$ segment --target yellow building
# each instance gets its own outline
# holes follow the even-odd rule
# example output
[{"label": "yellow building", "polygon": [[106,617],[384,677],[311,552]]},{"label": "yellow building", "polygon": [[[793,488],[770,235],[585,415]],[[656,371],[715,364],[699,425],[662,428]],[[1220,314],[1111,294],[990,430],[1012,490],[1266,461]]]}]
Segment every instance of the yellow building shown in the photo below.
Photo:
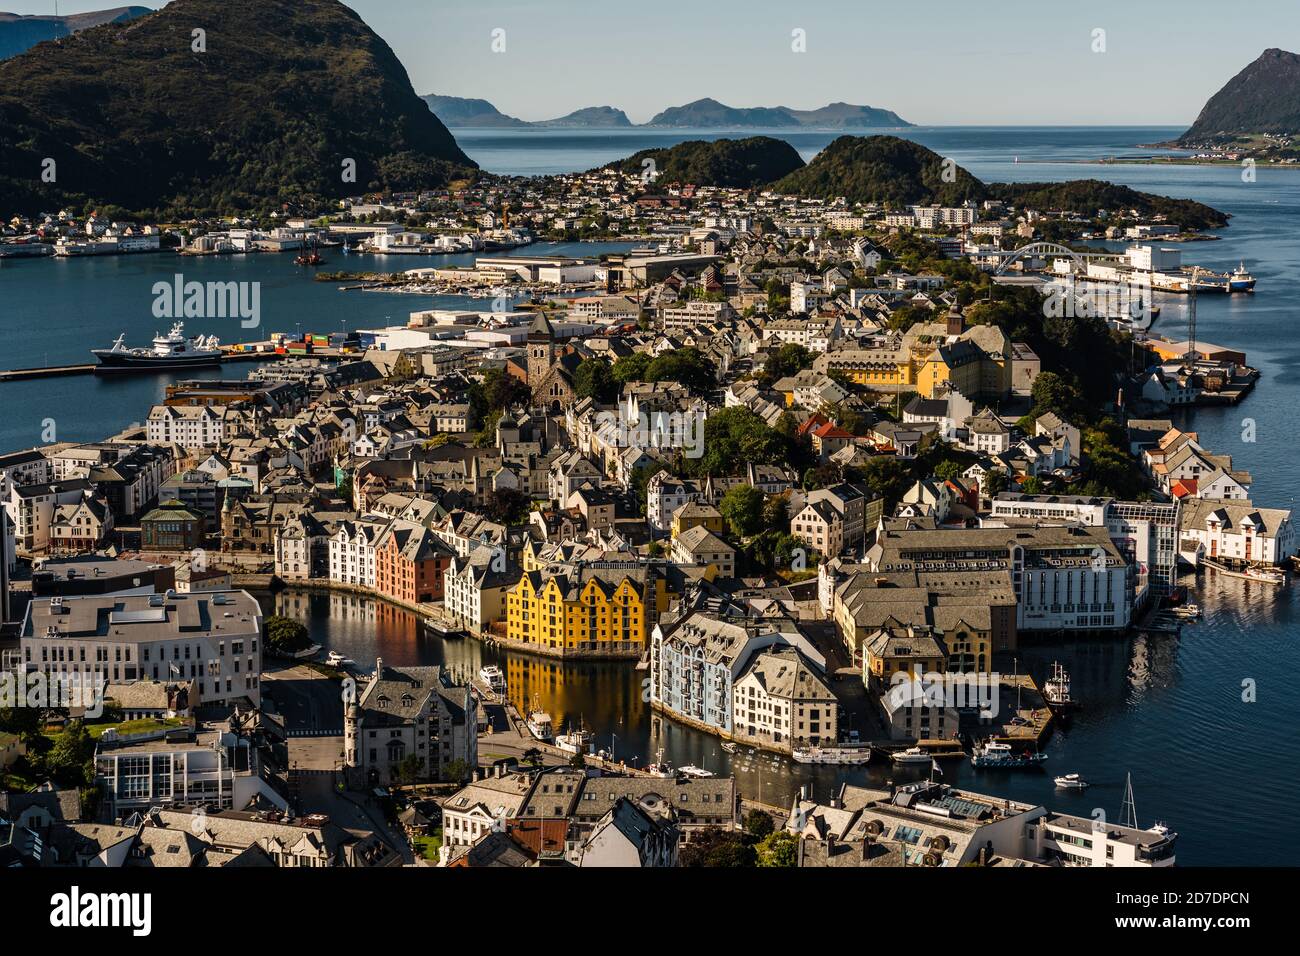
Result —
[{"label": "yellow building", "polygon": [[1013,343],[998,326],[980,325],[966,328],[960,310],[953,308],[942,322],[919,323],[911,327],[893,347],[874,349],[840,349],[825,353],[813,366],[817,371],[842,373],[857,384],[876,391],[914,391],[926,398],[937,398],[946,382],[969,398],[1001,399],[1011,392]]},{"label": "yellow building", "polygon": [[673,538],[695,527],[702,527],[716,535],[722,534],[724,529],[724,520],[719,510],[711,504],[699,502],[688,502],[680,507],[674,514],[671,529],[671,534]]},{"label": "yellow building", "polygon": [[578,565],[554,565],[524,574],[507,596],[507,639],[543,653],[562,655],[598,654],[636,656],[645,648],[649,626],[668,606],[668,592],[662,576],[652,567],[618,568]]}]

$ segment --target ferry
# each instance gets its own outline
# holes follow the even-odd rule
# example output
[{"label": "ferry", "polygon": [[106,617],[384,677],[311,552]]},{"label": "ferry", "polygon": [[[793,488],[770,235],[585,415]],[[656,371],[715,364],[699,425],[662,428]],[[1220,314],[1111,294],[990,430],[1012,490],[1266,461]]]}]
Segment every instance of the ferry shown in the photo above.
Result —
[{"label": "ferry", "polygon": [[795,748],[790,756],[797,762],[807,764],[824,764],[855,765],[868,763],[871,757],[871,749],[867,745],[858,747],[827,747]]},{"label": "ferry", "polygon": [[584,754],[588,752],[592,742],[592,734],[580,726],[578,729],[554,737],[554,745],[563,752],[574,754]]},{"label": "ferry", "polygon": [[929,764],[932,759],[930,754],[918,746],[914,746],[891,754],[890,758],[892,762],[899,765],[920,764]]},{"label": "ferry", "polygon": [[129,348],[124,345],[125,334],[119,335],[111,348],[91,350],[99,362],[96,373],[149,372],[215,366],[220,364],[222,355],[218,339],[213,336],[201,336],[191,339],[184,337],[183,322],[176,322],[168,334],[154,336],[151,348]]},{"label": "ferry", "polygon": [[1077,773],[1069,773],[1054,778],[1054,783],[1057,788],[1083,790],[1091,785]]},{"label": "ferry", "polygon": [[972,765],[977,768],[1006,769],[1017,769],[1037,767],[1047,759],[1047,755],[1027,750],[1017,752],[1008,744],[990,740],[976,748],[971,758]]},{"label": "ferry", "polygon": [[505,675],[497,665],[484,665],[479,672],[479,677],[493,693],[499,694],[504,693],[506,686],[506,682]]},{"label": "ferry", "polygon": [[1069,674],[1059,662],[1053,662],[1052,677],[1043,683],[1043,696],[1050,707],[1060,710],[1077,708],[1079,704],[1071,695],[1071,683]]}]

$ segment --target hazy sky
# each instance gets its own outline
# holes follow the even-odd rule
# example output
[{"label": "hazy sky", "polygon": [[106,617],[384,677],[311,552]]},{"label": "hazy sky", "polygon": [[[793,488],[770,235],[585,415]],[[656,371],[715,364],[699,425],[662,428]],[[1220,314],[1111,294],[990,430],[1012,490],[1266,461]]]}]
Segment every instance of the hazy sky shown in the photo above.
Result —
[{"label": "hazy sky", "polygon": [[[1300,48],[1300,4],[1293,0],[1093,0],[1088,2],[935,0],[783,0],[350,0],[349,4],[396,50],[418,92],[483,97],[508,114],[531,120],[554,117],[588,105],[623,107],[634,122],[644,122],[662,108],[709,96],[733,106],[781,105],[811,109],[835,100],[884,107],[919,125],[994,124],[1190,124],[1209,95],[1268,47]],[[53,13],[54,0],[0,0],[0,9],[23,13]],[[121,0],[59,0],[63,14],[106,8]],[[804,31],[806,53],[791,50],[795,29]],[[493,30],[504,30],[504,52],[493,52]],[[1105,30],[1105,52],[1093,52],[1096,29]],[[163,0],[137,0],[141,5],[159,7]]]}]

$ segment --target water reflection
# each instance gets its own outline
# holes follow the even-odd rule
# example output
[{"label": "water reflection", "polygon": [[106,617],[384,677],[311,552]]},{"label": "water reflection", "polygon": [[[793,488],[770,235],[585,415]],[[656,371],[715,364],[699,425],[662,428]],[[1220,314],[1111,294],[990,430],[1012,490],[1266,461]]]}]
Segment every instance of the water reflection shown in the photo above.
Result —
[{"label": "water reflection", "polygon": [[[1045,746],[1050,759],[1043,770],[1021,773],[974,770],[967,760],[941,760],[939,781],[1088,816],[1098,809],[1117,819],[1126,773],[1132,772],[1141,824],[1163,819],[1181,834],[1180,859],[1187,863],[1286,864],[1275,821],[1289,819],[1291,760],[1280,758],[1277,747],[1294,747],[1294,738],[1265,732],[1295,726],[1299,708],[1294,696],[1275,680],[1278,654],[1292,652],[1297,597],[1295,588],[1265,590],[1258,583],[1212,578],[1186,581],[1207,616],[1180,635],[1025,642],[1018,653],[1018,667],[1042,682],[1056,660],[1066,665],[1083,708],[1058,727]],[[564,662],[492,650],[471,639],[443,639],[426,632],[409,611],[361,596],[291,589],[263,597],[265,608],[305,621],[316,641],[353,659],[362,671],[370,671],[377,656],[392,664],[443,664],[459,675],[474,675],[484,663],[496,663],[506,672],[511,699],[523,712],[536,705],[551,714],[557,728],[582,724],[593,733],[597,747],[634,766],[645,766],[661,751],[674,766],[693,764],[722,775],[734,775],[743,796],[787,807],[802,787],[823,800],[842,782],[876,785],[925,779],[931,768],[874,763],[868,767],[807,766],[760,752],[726,754],[717,738],[677,724],[651,711],[643,692],[646,675],[630,662]],[[1094,785],[1086,792],[1056,790],[1053,776],[1077,771]],[[1243,678],[1259,682],[1258,703],[1242,702]],[[1206,758],[1232,743],[1232,760],[1216,763]],[[1223,843],[1225,821],[1234,829],[1231,847]]]}]

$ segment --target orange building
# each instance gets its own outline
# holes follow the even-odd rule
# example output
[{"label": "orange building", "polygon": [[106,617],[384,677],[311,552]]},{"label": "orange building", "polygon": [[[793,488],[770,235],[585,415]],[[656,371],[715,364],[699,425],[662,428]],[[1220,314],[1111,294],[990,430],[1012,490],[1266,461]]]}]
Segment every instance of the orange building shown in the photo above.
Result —
[{"label": "orange building", "polygon": [[444,572],[450,564],[454,553],[428,529],[417,523],[398,519],[393,521],[381,535],[375,547],[376,589],[380,594],[408,604],[435,602],[443,599]]}]

